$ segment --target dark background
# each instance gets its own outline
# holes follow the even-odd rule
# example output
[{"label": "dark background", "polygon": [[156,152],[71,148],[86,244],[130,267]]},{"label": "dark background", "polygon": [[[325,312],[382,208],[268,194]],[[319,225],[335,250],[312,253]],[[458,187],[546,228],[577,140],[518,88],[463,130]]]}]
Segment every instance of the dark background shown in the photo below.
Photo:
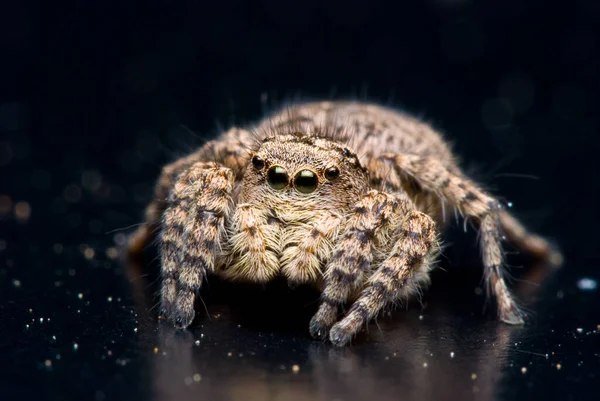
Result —
[{"label": "dark background", "polygon": [[[74,2],[70,5],[4,2],[0,7],[0,390],[1,399],[270,399],[274,400],[427,399],[508,399],[590,400],[599,398],[597,383],[600,370],[598,291],[584,286],[598,282],[598,132],[600,45],[600,3],[594,0],[568,2],[431,0],[422,2],[344,1],[222,1],[210,2]],[[152,311],[153,263],[132,266],[121,263],[115,250],[140,219],[161,165],[187,152],[231,125],[253,122],[285,100],[331,98],[363,99],[399,107],[429,120],[452,140],[465,168],[502,198],[529,227],[553,239],[565,253],[565,266],[545,279],[524,255],[510,255],[509,262],[517,279],[513,284],[531,311],[530,323],[521,329],[498,324],[480,291],[481,268],[473,234],[450,228],[450,246],[424,302],[379,319],[351,348],[338,350],[309,339],[307,327],[317,296],[310,292],[211,285],[204,296],[211,319],[201,317],[192,331],[180,335],[156,322]]]}]

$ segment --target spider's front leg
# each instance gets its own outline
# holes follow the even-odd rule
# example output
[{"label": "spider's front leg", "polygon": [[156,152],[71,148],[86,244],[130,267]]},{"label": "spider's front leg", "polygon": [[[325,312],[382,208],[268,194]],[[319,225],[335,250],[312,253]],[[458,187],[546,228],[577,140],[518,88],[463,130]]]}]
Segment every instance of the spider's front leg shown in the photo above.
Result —
[{"label": "spider's front leg", "polygon": [[162,312],[179,327],[184,328],[191,324],[195,315],[194,308],[195,297],[207,273],[214,270],[216,253],[220,246],[220,242],[225,234],[225,222],[229,215],[232,206],[230,194],[234,183],[234,176],[232,171],[215,163],[197,162],[179,175],[168,199],[168,206],[163,215],[160,240],[162,286],[161,291]]},{"label": "spider's front leg", "polygon": [[408,201],[377,191],[370,191],[362,200],[357,203],[341,237],[333,250],[333,254],[325,269],[325,283],[321,298],[321,303],[317,312],[311,321],[309,329],[312,336],[316,338],[326,338],[330,329],[336,321],[339,308],[348,301],[350,297],[362,288],[365,280],[371,271],[371,265],[378,246],[385,241],[398,227],[402,213],[408,208]]},{"label": "spider's front leg", "polygon": [[202,158],[201,152],[195,152],[168,165],[163,168],[154,188],[154,197],[145,209],[145,220],[128,239],[128,249],[129,257],[135,258],[140,257],[146,246],[153,240],[160,229],[161,219],[164,212],[168,205],[168,197],[179,174],[180,174]]},{"label": "spider's front leg", "polygon": [[169,164],[163,168],[155,186],[153,199],[148,205],[145,211],[145,220],[129,238],[128,243],[128,254],[131,259],[140,257],[146,246],[154,240],[160,228],[162,215],[168,206],[168,196],[174,185],[178,176],[195,163],[207,160],[214,160],[223,165],[239,171],[246,161],[246,144],[254,142],[253,135],[248,131],[236,128],[232,128],[224,134],[220,139],[208,142],[196,151]]},{"label": "spider's front leg", "polygon": [[332,327],[330,333],[330,340],[334,345],[341,346],[346,345],[361,328],[365,324],[378,315],[381,310],[389,304],[401,299],[406,299],[419,291],[419,287],[429,281],[430,260],[437,250],[435,222],[427,215],[414,209],[405,214],[399,229],[395,232],[392,238],[394,246],[389,254],[369,278],[359,298],[354,302],[346,316]]}]

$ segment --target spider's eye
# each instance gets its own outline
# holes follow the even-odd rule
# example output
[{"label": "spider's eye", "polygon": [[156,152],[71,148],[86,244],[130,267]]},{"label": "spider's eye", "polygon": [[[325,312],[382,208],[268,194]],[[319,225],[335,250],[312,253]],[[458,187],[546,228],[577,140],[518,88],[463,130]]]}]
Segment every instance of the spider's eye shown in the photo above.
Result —
[{"label": "spider's eye", "polygon": [[278,190],[282,189],[288,185],[289,179],[287,171],[283,167],[279,166],[271,166],[268,171],[267,176],[269,185],[273,188]]},{"label": "spider's eye", "polygon": [[329,180],[334,180],[339,177],[340,172],[338,168],[336,167],[329,167],[325,172],[325,177]]},{"label": "spider's eye", "polygon": [[265,163],[263,159],[256,155],[254,155],[251,160],[252,163],[255,168],[260,170],[261,169],[265,166]]},{"label": "spider's eye", "polygon": [[313,171],[309,170],[303,170],[298,172],[294,178],[294,185],[296,189],[300,192],[305,193],[311,193],[317,188],[318,184],[318,180],[317,176]]}]

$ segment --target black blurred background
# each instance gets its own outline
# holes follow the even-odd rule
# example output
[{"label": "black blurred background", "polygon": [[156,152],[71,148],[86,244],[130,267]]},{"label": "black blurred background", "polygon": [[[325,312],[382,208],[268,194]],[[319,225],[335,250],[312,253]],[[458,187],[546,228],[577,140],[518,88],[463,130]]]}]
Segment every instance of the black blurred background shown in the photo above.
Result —
[{"label": "black blurred background", "polygon": [[[579,232],[581,224],[599,217],[594,202],[599,186],[589,174],[598,170],[597,158],[599,42],[596,29],[600,16],[600,2],[581,0],[563,5],[539,1],[485,1],[440,0],[419,2],[311,1],[298,2],[265,1],[172,2],[79,2],[70,6],[50,5],[29,8],[23,3],[4,3],[1,14],[2,68],[0,127],[3,137],[1,159],[4,184],[12,196],[33,202],[57,201],[58,191],[72,184],[81,186],[81,174],[87,171],[114,187],[109,199],[120,213],[134,202],[145,202],[150,195],[151,177],[166,160],[172,160],[230,125],[255,121],[284,100],[337,97],[366,99],[396,106],[425,118],[447,134],[469,169],[528,215],[533,226],[558,225],[567,233]],[[139,221],[139,216],[118,216],[117,224],[127,225]],[[576,216],[564,202],[579,198]],[[533,175],[541,180],[516,178],[510,174]],[[68,213],[74,210],[59,204],[56,208]],[[596,243],[599,238],[595,229],[589,242]]]},{"label": "black blurred background", "polygon": [[[123,241],[124,228],[139,223],[159,168],[231,125],[252,123],[282,102],[299,99],[358,98],[395,106],[420,116],[444,132],[471,173],[507,202],[529,227],[555,240],[565,252],[569,277],[551,291],[576,292],[576,278],[598,277],[598,158],[600,38],[600,1],[588,0],[570,2],[433,0],[419,2],[349,1],[220,1],[212,2],[190,1],[95,1],[43,3],[3,2],[0,6],[0,214],[2,229],[0,240],[1,328],[10,333],[0,343],[11,347],[19,336],[23,344],[19,352],[6,355],[8,365],[44,370],[46,360],[55,361],[34,335],[21,337],[27,309],[41,302],[42,315],[54,315],[59,304],[69,309],[71,300],[56,301],[63,296],[126,291],[112,245]],[[590,298],[577,298],[559,316],[577,316],[594,329],[596,313],[577,308],[595,304],[595,291]],[[449,250],[450,264],[478,263],[472,237],[452,239],[468,248]],[[55,331],[83,330],[71,315]],[[100,308],[92,314],[105,316],[99,325],[116,325]],[[479,313],[483,300],[480,296],[473,308]],[[595,359],[599,350],[586,350]],[[573,394],[566,383],[564,395]],[[41,331],[47,339],[52,331]]]}]

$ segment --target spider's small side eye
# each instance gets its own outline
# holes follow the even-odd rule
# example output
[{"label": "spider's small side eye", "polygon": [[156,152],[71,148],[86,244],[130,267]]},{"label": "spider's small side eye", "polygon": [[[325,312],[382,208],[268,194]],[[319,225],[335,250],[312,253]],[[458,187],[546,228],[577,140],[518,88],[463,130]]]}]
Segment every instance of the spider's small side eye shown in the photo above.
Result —
[{"label": "spider's small side eye", "polygon": [[325,178],[329,180],[334,180],[339,177],[340,172],[338,168],[336,167],[329,167],[325,172]]},{"label": "spider's small side eye", "polygon": [[269,185],[273,188],[279,190],[283,189],[288,185],[289,181],[289,177],[287,171],[283,167],[279,166],[271,166],[268,171],[267,176]]},{"label": "spider's small side eye", "polygon": [[298,172],[294,178],[294,185],[297,190],[302,193],[306,193],[307,194],[313,192],[317,188],[318,184],[318,179],[316,173],[310,170],[303,170]]},{"label": "spider's small side eye", "polygon": [[253,165],[256,169],[262,169],[265,165],[265,163],[263,159],[256,155],[254,155],[251,160],[251,161]]}]

